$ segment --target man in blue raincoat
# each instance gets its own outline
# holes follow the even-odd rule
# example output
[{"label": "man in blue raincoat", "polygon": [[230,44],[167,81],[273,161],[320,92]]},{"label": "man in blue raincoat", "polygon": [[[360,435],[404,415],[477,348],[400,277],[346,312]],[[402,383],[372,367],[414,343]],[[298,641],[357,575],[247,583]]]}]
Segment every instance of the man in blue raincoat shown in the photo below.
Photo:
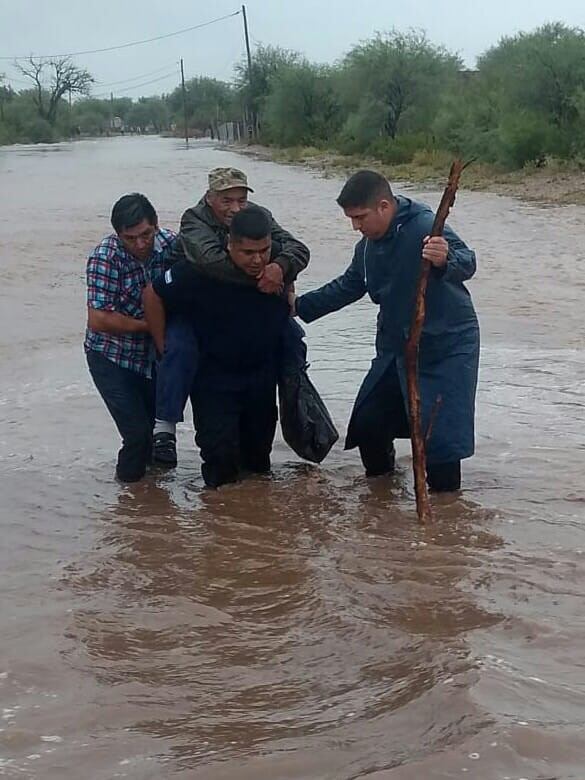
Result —
[{"label": "man in blue raincoat", "polygon": [[442,237],[429,237],[434,217],[430,207],[402,196],[394,196],[387,180],[375,171],[359,171],[348,179],[337,200],[355,230],[359,230],[363,236],[356,246],[351,264],[342,275],[318,289],[290,300],[298,316],[308,323],[357,301],[367,293],[379,309],[377,324],[376,355],[358,393],[349,424],[345,449],[358,447],[368,477],[392,472],[394,468],[394,439],[410,437],[407,409],[405,346],[409,332],[422,256],[430,261],[432,268],[426,295],[426,315],[419,351],[419,381],[421,393],[423,432],[433,417],[431,434],[427,444],[427,481],[432,491],[458,491],[461,483],[461,460],[474,454],[474,416],[479,357],[479,325],[470,295],[464,284],[476,271],[475,253],[447,226]]}]

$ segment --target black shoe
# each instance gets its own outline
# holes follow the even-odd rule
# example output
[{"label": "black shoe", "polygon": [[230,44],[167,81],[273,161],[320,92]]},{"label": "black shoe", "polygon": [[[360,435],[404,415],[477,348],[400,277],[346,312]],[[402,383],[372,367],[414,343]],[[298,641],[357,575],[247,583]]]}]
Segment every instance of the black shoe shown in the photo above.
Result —
[{"label": "black shoe", "polygon": [[161,432],[154,435],[153,444],[153,454],[154,462],[170,467],[175,467],[177,464],[176,435],[166,432]]}]

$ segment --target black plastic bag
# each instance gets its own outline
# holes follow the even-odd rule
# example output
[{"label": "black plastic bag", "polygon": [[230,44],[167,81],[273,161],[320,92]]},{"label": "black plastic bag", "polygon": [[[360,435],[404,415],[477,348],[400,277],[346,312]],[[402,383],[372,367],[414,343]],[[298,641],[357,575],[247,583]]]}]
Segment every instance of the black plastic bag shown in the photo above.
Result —
[{"label": "black plastic bag", "polygon": [[318,464],[324,459],[339,436],[328,411],[318,392],[309,377],[307,371],[308,365],[291,370],[291,368],[281,374],[278,385],[278,391],[281,427],[284,440],[299,457]]}]

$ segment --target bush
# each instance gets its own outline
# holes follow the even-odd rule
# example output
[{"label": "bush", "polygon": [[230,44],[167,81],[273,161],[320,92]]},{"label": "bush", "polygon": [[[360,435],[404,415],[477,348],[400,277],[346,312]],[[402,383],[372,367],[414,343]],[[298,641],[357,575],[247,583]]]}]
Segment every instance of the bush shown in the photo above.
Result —
[{"label": "bush", "polygon": [[360,105],[358,110],[349,114],[341,130],[334,141],[336,148],[344,155],[364,154],[379,137],[379,127],[383,121],[383,106],[378,102],[367,99],[364,99]]},{"label": "bush", "polygon": [[399,164],[412,162],[415,154],[423,149],[432,148],[433,142],[426,134],[419,133],[398,136],[394,139],[388,138],[379,138],[369,145],[368,153],[377,158],[382,162],[388,164]]},{"label": "bush", "polygon": [[10,144],[14,142],[14,134],[15,133],[11,132],[11,128],[4,124],[0,123],[0,145]]},{"label": "bush", "polygon": [[441,149],[430,149],[426,148],[418,150],[414,154],[412,160],[413,165],[421,167],[428,167],[449,170],[450,166],[453,161],[453,154],[447,150]]},{"label": "bush", "polygon": [[47,120],[38,117],[23,123],[21,143],[50,143],[55,140],[53,128]]},{"label": "bush", "polygon": [[514,114],[504,118],[498,127],[498,161],[512,168],[520,168],[531,162],[543,162],[549,149],[558,149],[559,145],[554,129],[539,117],[527,114]]}]

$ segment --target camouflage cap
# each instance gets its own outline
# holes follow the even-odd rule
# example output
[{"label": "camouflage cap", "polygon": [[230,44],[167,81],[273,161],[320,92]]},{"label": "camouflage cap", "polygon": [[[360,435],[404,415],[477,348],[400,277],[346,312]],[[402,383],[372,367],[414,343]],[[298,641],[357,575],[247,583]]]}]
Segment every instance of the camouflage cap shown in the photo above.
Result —
[{"label": "camouflage cap", "polygon": [[218,192],[234,188],[244,188],[253,193],[253,188],[248,186],[247,176],[241,170],[230,167],[225,168],[216,168],[210,171],[208,178],[208,187],[209,191]]}]

